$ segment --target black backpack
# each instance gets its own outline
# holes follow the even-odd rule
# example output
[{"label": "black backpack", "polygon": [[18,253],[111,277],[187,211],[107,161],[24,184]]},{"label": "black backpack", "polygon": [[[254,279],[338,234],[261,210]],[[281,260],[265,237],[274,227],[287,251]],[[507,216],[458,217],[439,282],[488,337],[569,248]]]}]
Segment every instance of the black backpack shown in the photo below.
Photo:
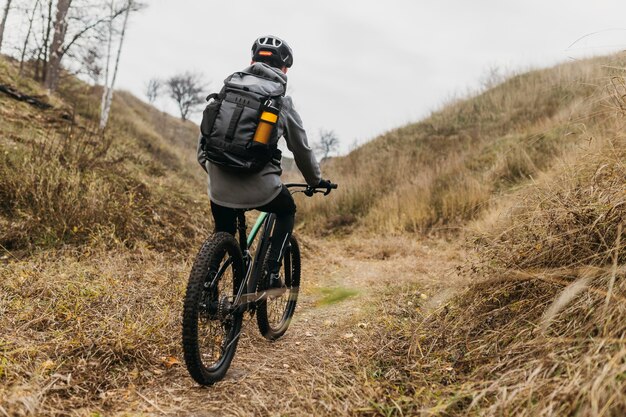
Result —
[{"label": "black backpack", "polygon": [[258,172],[270,162],[274,160],[280,165],[281,153],[277,146],[278,140],[277,129],[273,128],[267,145],[253,140],[265,105],[269,103],[280,109],[286,89],[286,83],[277,76],[271,79],[260,72],[236,72],[227,78],[220,93],[213,93],[207,97],[208,104],[204,111],[201,125],[200,150],[208,161],[228,171],[244,174]]}]

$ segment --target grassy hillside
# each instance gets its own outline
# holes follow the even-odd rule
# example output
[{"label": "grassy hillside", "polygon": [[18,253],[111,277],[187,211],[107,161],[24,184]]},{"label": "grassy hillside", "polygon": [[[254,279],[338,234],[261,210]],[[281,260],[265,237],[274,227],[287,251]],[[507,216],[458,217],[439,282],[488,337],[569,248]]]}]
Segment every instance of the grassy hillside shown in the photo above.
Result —
[{"label": "grassy hillside", "polygon": [[[373,312],[359,332],[364,339],[342,357],[356,358],[350,374],[324,374],[322,387],[307,381],[311,410],[328,400],[346,413],[370,415],[620,415],[626,407],[626,277],[624,248],[626,223],[626,140],[623,134],[625,57],[620,55],[569,63],[516,76],[474,97],[452,103],[420,122],[391,131],[342,158],[331,159],[323,171],[342,187],[327,198],[299,200],[299,226],[311,270],[318,267],[316,252],[327,248],[308,233],[321,228],[323,234],[354,233],[360,246],[370,243],[360,235],[402,234],[383,248],[361,248],[393,266],[398,252],[413,250],[405,242],[437,235],[445,237],[432,248],[453,248],[461,241],[470,258],[452,272],[468,283],[449,299],[443,291],[438,304],[428,299],[418,286],[390,288],[365,310]],[[161,113],[127,93],[116,93],[109,130],[102,135],[95,130],[101,91],[66,76],[58,95],[47,98],[38,83],[17,76],[14,63],[0,59],[0,82],[46,101],[54,107],[45,111],[0,94],[0,364],[0,414],[17,415],[90,415],[118,411],[127,397],[153,388],[164,361],[180,358],[180,308],[192,256],[210,227],[204,177],[193,158],[197,127]],[[363,409],[347,410],[341,393],[369,404]],[[439,268],[414,274],[436,275],[442,288],[450,290]],[[324,348],[318,353],[320,362],[334,363],[333,350]],[[292,389],[298,395],[297,381],[279,364]],[[333,278],[339,267],[332,258],[325,267]],[[427,256],[447,262],[445,250]],[[278,370],[262,374],[269,386]],[[400,274],[412,261],[387,270]],[[325,317],[316,309],[305,320]],[[177,387],[175,396],[192,394]],[[365,265],[360,274],[372,273]]]},{"label": "grassy hillside", "polygon": [[[101,91],[70,77],[64,77],[59,93],[48,98],[40,85],[27,78],[18,78],[15,63],[0,58],[0,82],[49,103],[54,107],[45,111],[0,93],[0,330],[0,414],[17,415],[53,414],[102,400],[97,396],[105,390],[128,385],[133,369],[158,362],[160,357],[178,349],[178,306],[183,296],[184,278],[190,267],[188,260],[211,228],[205,178],[194,159],[197,128],[160,112],[127,93],[115,93],[109,127],[103,135],[96,131]],[[71,380],[58,377],[71,374]]]},{"label": "grassy hillside", "polygon": [[477,217],[489,207],[492,196],[506,193],[550,167],[559,156],[592,137],[603,137],[607,131],[605,119],[612,109],[607,100],[606,86],[611,84],[611,76],[623,74],[624,57],[594,59],[564,64],[551,69],[537,70],[515,76],[478,96],[452,103],[420,122],[397,129],[381,136],[343,158],[335,158],[325,168],[325,175],[342,184],[342,193],[331,201],[310,201],[300,212],[309,224],[329,223],[334,226],[345,226],[351,229],[391,233],[444,231],[457,228]]},{"label": "grassy hillside", "polygon": [[[372,345],[365,344],[360,355],[374,357],[358,384],[379,397],[378,410],[389,415],[467,415],[500,416],[506,415],[621,416],[626,408],[626,270],[624,266],[626,211],[626,141],[616,130],[610,139],[574,152],[531,183],[525,184],[504,202],[500,201],[479,220],[470,225],[466,246],[476,260],[459,265],[456,273],[467,278],[468,285],[458,289],[454,297],[447,299],[444,291],[439,304],[422,299],[420,285],[390,290],[378,308],[384,312],[372,328]],[[450,277],[442,275],[442,289]],[[386,379],[375,375],[392,375]]]},{"label": "grassy hillside", "polygon": [[[66,243],[81,244],[98,242],[106,245],[123,244],[129,246],[144,244],[166,250],[194,245],[206,233],[207,201],[202,192],[204,179],[193,158],[197,127],[191,123],[183,123],[143,103],[125,92],[115,94],[110,125],[104,134],[97,132],[97,125],[101,90],[89,86],[72,78],[66,78],[58,95],[49,99],[54,108],[45,111],[0,94],[1,116],[0,175],[3,179],[0,186],[0,242],[6,249],[44,248],[55,247]],[[14,63],[2,60],[0,64],[0,83],[7,84],[26,94],[43,96],[44,92],[39,85],[26,78],[18,78]]]},{"label": "grassy hillside", "polygon": [[[451,105],[424,122],[389,133],[333,166],[341,179],[352,162],[357,170],[367,160],[369,169],[388,177],[390,187],[360,201],[355,197],[378,177],[361,180],[351,176],[345,178],[354,188],[353,195],[337,202],[336,210],[364,216],[351,227],[379,230],[431,230],[449,226],[458,228],[453,236],[464,240],[472,260],[458,266],[457,273],[470,283],[449,300],[444,296],[438,305],[422,299],[419,284],[412,288],[391,290],[378,306],[382,313],[373,329],[372,345],[364,347],[360,355],[374,357],[357,385],[378,399],[377,410],[386,415],[535,415],[620,416],[626,409],[626,250],[626,138],[623,133],[626,62],[623,55],[572,63],[516,77],[475,98]],[[413,145],[426,153],[413,168],[403,160]],[[451,125],[446,135],[426,134],[442,119]],[[393,160],[404,169],[397,174],[386,169]],[[387,165],[377,164],[376,148],[381,148]]]}]

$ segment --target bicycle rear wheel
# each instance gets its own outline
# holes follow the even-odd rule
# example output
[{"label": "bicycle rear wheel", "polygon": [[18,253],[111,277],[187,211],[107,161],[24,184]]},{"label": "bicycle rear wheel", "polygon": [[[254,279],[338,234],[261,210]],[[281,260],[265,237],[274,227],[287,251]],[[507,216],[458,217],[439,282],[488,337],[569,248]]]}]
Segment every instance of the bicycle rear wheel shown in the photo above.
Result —
[{"label": "bicycle rear wheel", "polygon": [[284,335],[288,328],[296,306],[299,291],[301,270],[300,250],[297,240],[294,236],[290,236],[289,244],[285,249],[280,273],[284,279],[285,286],[282,290],[270,289],[267,274],[263,273],[258,286],[258,292],[267,294],[257,305],[257,323],[261,334],[268,340],[275,340]]},{"label": "bicycle rear wheel", "polygon": [[241,330],[243,313],[233,307],[234,298],[243,280],[243,258],[238,244],[234,237],[227,233],[216,233],[204,243],[195,260],[190,274],[184,302],[182,329],[183,349],[186,366],[192,378],[201,385],[211,385],[224,377],[234,356]]}]

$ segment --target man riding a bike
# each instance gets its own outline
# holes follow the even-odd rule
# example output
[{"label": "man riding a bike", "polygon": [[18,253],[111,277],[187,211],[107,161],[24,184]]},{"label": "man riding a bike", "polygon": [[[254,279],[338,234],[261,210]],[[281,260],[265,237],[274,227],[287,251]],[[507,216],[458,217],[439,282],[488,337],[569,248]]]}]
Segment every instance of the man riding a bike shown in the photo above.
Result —
[{"label": "man riding a bike", "polygon": [[[293,197],[281,181],[280,151],[275,148],[270,160],[256,171],[243,173],[226,168],[207,157],[201,135],[201,141],[198,151],[198,161],[207,172],[209,180],[209,194],[216,232],[227,232],[235,236],[237,209],[252,209],[275,214],[276,220],[267,259],[267,271],[271,288],[278,288],[284,285],[279,274],[282,252],[293,230],[296,207]],[[273,128],[276,139],[284,136],[288,149],[293,153],[296,164],[310,187],[330,188],[330,182],[321,178],[319,165],[308,143],[307,136],[300,117],[293,104],[291,97],[284,95],[279,100],[276,124]],[[257,39],[252,46],[252,63],[240,74],[255,74],[256,77],[247,77],[243,89],[247,91],[262,91],[266,86],[262,83],[277,83],[286,86],[287,78],[286,73],[293,63],[293,52],[286,42],[274,36],[265,36]],[[237,130],[233,126],[241,116],[241,111],[230,119],[231,134]],[[228,100],[228,94],[223,94],[224,100]]]},{"label": "man riding a bike", "polygon": [[[296,208],[292,193],[303,193],[309,197],[317,193],[329,194],[337,185],[321,179],[319,166],[310,147],[299,115],[294,108],[291,98],[286,96],[287,70],[293,63],[292,51],[284,41],[270,35],[256,40],[252,48],[252,65],[227,77],[220,92],[209,94],[200,127],[198,161],[208,173],[211,208],[215,223],[215,233],[208,237],[196,255],[189,277],[183,305],[182,324],[182,345],[186,365],[191,377],[201,385],[211,385],[224,377],[233,359],[241,332],[244,313],[255,315],[260,334],[267,340],[276,340],[286,333],[295,311],[301,280],[301,260],[298,240],[292,233]],[[282,136],[285,140],[307,184],[281,183],[281,154],[277,144]],[[247,229],[245,211],[251,209],[261,210],[251,230]]]}]

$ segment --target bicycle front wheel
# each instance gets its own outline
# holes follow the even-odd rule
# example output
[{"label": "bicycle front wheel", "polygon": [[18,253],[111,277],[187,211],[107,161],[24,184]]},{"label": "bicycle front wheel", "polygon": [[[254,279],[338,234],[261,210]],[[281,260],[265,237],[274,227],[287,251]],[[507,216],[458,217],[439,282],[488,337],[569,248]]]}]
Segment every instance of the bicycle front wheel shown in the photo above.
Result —
[{"label": "bicycle front wheel", "polygon": [[234,237],[227,233],[216,233],[204,243],[195,260],[190,274],[184,302],[182,329],[183,349],[186,366],[192,378],[201,385],[211,385],[224,377],[234,356],[241,330],[243,313],[234,307],[234,299],[243,279],[243,258],[238,244]]},{"label": "bicycle front wheel", "polygon": [[292,317],[295,311],[300,286],[301,264],[299,245],[293,234],[290,238],[289,244],[285,249],[280,273],[284,280],[284,287],[281,289],[270,289],[267,274],[263,273],[262,277],[258,285],[258,293],[267,293],[257,305],[257,323],[261,334],[268,340],[275,340],[284,335],[288,328]]}]

